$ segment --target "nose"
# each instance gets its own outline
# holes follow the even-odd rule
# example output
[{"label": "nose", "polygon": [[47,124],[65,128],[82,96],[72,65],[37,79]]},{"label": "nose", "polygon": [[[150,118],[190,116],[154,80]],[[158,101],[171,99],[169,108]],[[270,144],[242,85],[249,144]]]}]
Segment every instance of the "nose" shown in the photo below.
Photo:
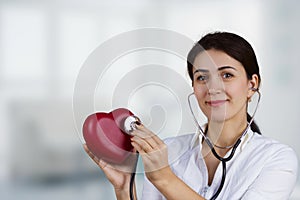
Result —
[{"label": "nose", "polygon": [[214,95],[222,93],[220,92],[222,91],[218,89],[214,89],[212,88],[208,90],[208,94],[210,95]]},{"label": "nose", "polygon": [[211,95],[220,94],[222,91],[224,86],[222,81],[218,76],[214,76],[216,77],[213,77],[209,80],[207,84],[208,90],[208,94]]}]

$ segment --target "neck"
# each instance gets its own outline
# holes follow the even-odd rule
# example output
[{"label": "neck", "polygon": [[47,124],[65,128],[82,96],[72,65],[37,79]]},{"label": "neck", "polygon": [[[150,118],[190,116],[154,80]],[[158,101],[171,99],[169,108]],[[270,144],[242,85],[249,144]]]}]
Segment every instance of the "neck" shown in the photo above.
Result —
[{"label": "neck", "polygon": [[245,117],[234,120],[229,120],[221,122],[215,122],[209,121],[208,124],[207,136],[210,138],[213,144],[223,147],[229,146],[234,144],[241,135],[246,128],[247,126],[247,118],[245,115]]}]

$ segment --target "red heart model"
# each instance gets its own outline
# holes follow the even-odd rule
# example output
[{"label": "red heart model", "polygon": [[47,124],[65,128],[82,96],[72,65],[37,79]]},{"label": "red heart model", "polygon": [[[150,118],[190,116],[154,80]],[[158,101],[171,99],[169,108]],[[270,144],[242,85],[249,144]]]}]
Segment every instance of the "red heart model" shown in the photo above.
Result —
[{"label": "red heart model", "polygon": [[125,132],[123,127],[125,119],[129,116],[134,115],[130,111],[124,108],[119,108],[109,113],[105,113],[101,112],[92,114],[88,116],[83,125],[83,134],[86,144],[89,149],[97,158],[102,159],[106,161],[111,163],[120,164],[125,161],[128,156],[133,152],[133,148],[131,144],[130,136]]}]

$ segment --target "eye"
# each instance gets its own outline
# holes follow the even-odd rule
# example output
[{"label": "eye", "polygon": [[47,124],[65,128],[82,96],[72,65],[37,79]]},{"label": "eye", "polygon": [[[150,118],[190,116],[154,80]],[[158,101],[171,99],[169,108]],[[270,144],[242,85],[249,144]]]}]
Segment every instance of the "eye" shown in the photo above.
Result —
[{"label": "eye", "polygon": [[222,78],[225,79],[229,79],[233,77],[233,74],[226,72],[227,73],[222,73]]},{"label": "eye", "polygon": [[207,76],[209,75],[201,75],[197,76],[196,80],[199,81],[207,81],[209,77]]}]

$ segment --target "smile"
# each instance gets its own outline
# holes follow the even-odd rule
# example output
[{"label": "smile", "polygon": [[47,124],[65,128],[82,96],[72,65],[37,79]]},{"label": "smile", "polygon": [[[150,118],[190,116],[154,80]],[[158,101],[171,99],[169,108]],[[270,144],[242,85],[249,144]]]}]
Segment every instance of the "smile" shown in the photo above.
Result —
[{"label": "smile", "polygon": [[206,101],[205,103],[210,106],[213,107],[217,107],[222,105],[226,103],[228,101],[226,100],[216,100],[212,101]]}]

